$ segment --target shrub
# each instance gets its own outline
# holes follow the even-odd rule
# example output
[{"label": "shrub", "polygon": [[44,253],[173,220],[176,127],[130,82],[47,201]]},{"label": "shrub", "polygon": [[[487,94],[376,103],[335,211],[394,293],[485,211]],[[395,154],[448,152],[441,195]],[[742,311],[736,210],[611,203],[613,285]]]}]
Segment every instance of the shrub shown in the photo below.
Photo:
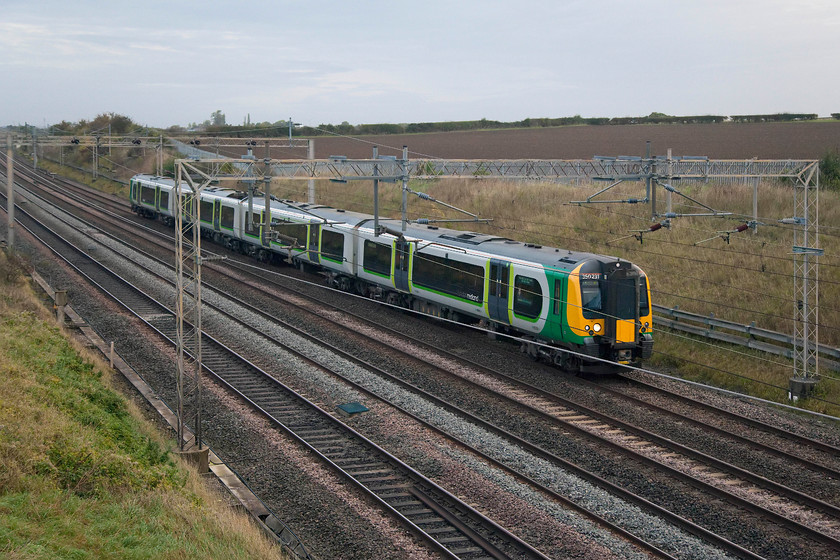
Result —
[{"label": "shrub", "polygon": [[835,191],[840,191],[840,153],[836,150],[829,150],[823,156],[820,161],[820,184],[823,188]]}]

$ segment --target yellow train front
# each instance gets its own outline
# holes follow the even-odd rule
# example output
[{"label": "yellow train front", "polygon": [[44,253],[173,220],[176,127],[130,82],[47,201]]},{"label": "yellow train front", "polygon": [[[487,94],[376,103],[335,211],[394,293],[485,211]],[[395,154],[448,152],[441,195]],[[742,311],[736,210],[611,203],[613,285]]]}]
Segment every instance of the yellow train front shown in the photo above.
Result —
[{"label": "yellow train front", "polygon": [[568,270],[547,271],[547,275],[554,276],[555,283],[561,283],[561,308],[557,314],[558,319],[549,323],[541,334],[541,338],[550,340],[552,345],[571,350],[571,353],[553,352],[552,360],[568,369],[589,373],[609,373],[619,370],[616,364],[629,365],[650,357],[653,345],[650,294],[646,275],[632,263],[609,257],[592,255]]}]

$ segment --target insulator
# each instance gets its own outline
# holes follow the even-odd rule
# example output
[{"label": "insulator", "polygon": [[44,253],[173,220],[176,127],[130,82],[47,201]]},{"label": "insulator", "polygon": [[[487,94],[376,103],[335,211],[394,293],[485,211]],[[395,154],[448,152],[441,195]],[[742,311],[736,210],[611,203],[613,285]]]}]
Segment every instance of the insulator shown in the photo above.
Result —
[{"label": "insulator", "polygon": [[736,228],[735,232],[742,232],[749,228],[749,225],[747,224],[742,224]]},{"label": "insulator", "polygon": [[654,232],[652,231],[656,231],[662,228],[662,224],[661,223],[657,223],[650,226],[649,231]]},{"label": "insulator", "polygon": [[418,224],[429,224],[429,219],[427,218],[419,218],[421,219],[417,219],[416,222]]}]

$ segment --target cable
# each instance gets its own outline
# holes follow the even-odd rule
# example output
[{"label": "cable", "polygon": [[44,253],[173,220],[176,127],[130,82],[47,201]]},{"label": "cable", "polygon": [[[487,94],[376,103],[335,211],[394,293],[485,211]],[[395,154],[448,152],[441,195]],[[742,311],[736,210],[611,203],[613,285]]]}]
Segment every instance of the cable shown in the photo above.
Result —
[{"label": "cable", "polygon": [[[769,295],[762,292],[755,291],[739,286],[734,286],[717,282],[712,282],[705,278],[699,278],[687,276],[686,277],[705,282],[711,285],[715,285],[740,292],[744,292],[762,295],[766,297]],[[780,319],[788,320],[791,318],[750,309],[742,308],[734,308],[741,311],[758,314],[769,317]],[[652,288],[651,292],[661,293],[675,297],[716,305],[715,302],[666,293]],[[776,296],[769,296],[783,302],[793,304],[793,300],[788,299]],[[826,311],[840,311],[840,310],[823,305],[819,308]],[[833,330],[838,330],[838,327],[834,327],[826,324],[820,324],[822,327]],[[520,221],[525,223],[537,225],[553,225],[551,224],[541,224],[534,222]],[[732,268],[732,265],[720,263],[712,263],[721,266]],[[689,260],[703,264],[707,264],[707,261],[702,261],[694,259]],[[645,267],[649,272],[653,270],[658,270],[657,268]],[[782,276],[791,276],[783,273],[771,273]],[[492,226],[502,230],[508,229],[501,226],[496,226]],[[541,236],[548,238],[548,234],[542,233]],[[752,255],[758,257],[771,257],[768,255],[762,256]],[[571,226],[557,226],[568,228]],[[738,256],[742,253],[734,253]],[[682,243],[672,242],[681,245]],[[569,240],[572,241],[580,241],[578,240]],[[743,270],[742,266],[739,270]]]}]

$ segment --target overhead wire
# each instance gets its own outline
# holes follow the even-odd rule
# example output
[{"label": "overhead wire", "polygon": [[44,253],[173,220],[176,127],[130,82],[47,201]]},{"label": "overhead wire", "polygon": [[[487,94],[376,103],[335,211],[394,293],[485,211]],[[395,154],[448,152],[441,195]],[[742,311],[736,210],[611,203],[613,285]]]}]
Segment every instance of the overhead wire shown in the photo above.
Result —
[{"label": "overhead wire", "polygon": [[[713,285],[742,292],[758,294],[787,303],[794,304],[794,300],[780,297],[749,289],[741,285],[737,286],[712,281],[707,278],[699,278],[683,275],[683,277],[691,278]],[[661,253],[641,250],[634,247],[631,251],[682,259],[705,265],[713,265],[735,269],[734,265],[723,263],[717,263],[683,256],[665,255]],[[565,226],[525,220],[517,220],[517,222],[543,227],[545,226],[569,229],[577,229],[572,226]],[[792,274],[755,269],[746,269],[738,266],[738,270],[754,271],[763,274],[771,274],[779,276],[793,278]],[[750,312],[770,317],[782,319],[790,319],[788,317],[742,308],[736,308],[741,311]],[[542,231],[538,235],[543,238],[552,240],[559,239],[576,242],[581,240],[564,237],[557,238]],[[677,294],[666,294],[675,297],[689,299],[714,305],[715,302],[694,298],[686,298]],[[772,255],[759,255],[731,251],[729,252],[739,256],[746,254],[760,258],[764,257],[768,258]],[[493,223],[491,227],[508,232],[508,228]],[[687,245],[682,243],[658,239],[657,242],[664,243],[671,243],[677,245]],[[821,305],[820,308],[827,311],[840,311],[835,308]],[[781,257],[771,256],[785,262],[790,262],[789,258],[785,259]],[[836,330],[837,327],[821,324],[825,328]],[[613,246],[603,242],[593,242],[600,245]],[[657,270],[656,267],[647,266],[648,271]],[[837,284],[840,282],[826,281]],[[658,290],[653,290],[662,293]],[[595,233],[608,233],[600,232]]]},{"label": "overhead wire", "polygon": [[[382,146],[382,144],[369,141],[337,133],[316,127],[312,127],[322,132],[336,136],[347,138],[357,141],[373,145],[377,145],[381,147],[385,147],[387,149],[399,150],[399,148],[386,146]],[[782,257],[778,257],[774,255],[759,255],[752,253],[748,253],[736,251],[725,250],[721,252],[729,253],[733,253],[739,255],[751,255],[760,258],[773,259],[777,259],[782,260]],[[687,260],[707,264],[711,264],[716,266],[733,267],[725,263],[710,263],[707,261],[703,261],[696,259],[684,259]],[[685,246],[695,246],[685,243],[670,241],[657,240],[657,242],[672,243],[670,244]],[[435,158],[431,156],[417,152],[410,152],[410,153],[423,156]],[[126,169],[130,169],[128,167],[117,164],[111,160],[105,157],[106,160],[121,166]],[[755,272],[766,273],[768,271],[760,271],[757,269],[747,269]],[[791,276],[787,274],[771,272],[771,274],[777,274],[783,276]],[[821,263],[825,266],[833,267],[839,265],[833,265],[826,263]],[[599,243],[597,244],[601,245],[605,245],[610,246],[609,244]],[[704,300],[698,300],[707,303],[715,303],[713,302],[708,302]],[[669,256],[672,258],[680,258],[682,257]],[[499,227],[499,229],[505,230],[506,228]],[[833,327],[823,326],[827,328],[831,328]],[[771,224],[775,227],[779,227],[773,224]],[[277,126],[278,129],[283,127]],[[746,311],[752,311],[748,310],[740,309]],[[750,242],[754,240],[749,239]],[[644,253],[647,251],[640,251]],[[739,374],[732,374],[737,376]],[[834,283],[840,283],[838,282],[831,282]],[[676,297],[682,297],[681,295]],[[770,316],[774,315],[766,314]],[[776,362],[770,362],[773,363],[778,363]],[[699,365],[704,365],[702,364],[696,364]]]}]

